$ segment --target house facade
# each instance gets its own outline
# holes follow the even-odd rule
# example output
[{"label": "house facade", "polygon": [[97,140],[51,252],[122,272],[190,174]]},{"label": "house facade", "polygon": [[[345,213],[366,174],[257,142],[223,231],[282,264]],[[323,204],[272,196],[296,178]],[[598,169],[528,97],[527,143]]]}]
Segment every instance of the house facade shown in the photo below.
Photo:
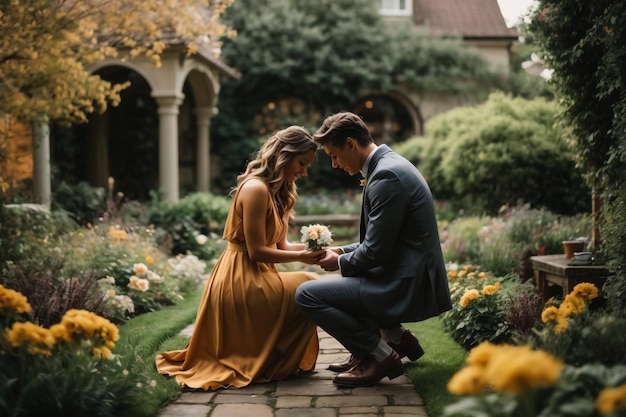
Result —
[{"label": "house facade", "polygon": [[[380,13],[391,24],[408,20],[412,22],[415,30],[419,30],[434,36],[452,36],[459,37],[464,45],[476,51],[489,64],[492,69],[506,72],[510,70],[512,48],[517,44],[519,35],[515,29],[508,28],[496,0],[381,0]],[[451,95],[419,93],[399,87],[383,93],[373,92],[366,92],[354,110],[364,117],[378,142],[387,142],[406,139],[411,136],[424,134],[424,123],[434,116],[458,106],[466,104],[463,97]]]}]

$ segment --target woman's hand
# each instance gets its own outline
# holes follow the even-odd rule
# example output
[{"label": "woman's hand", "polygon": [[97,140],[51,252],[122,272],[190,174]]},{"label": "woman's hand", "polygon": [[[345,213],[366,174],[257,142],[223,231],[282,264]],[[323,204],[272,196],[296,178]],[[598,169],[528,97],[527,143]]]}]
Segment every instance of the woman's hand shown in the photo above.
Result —
[{"label": "woman's hand", "polygon": [[322,257],[323,257],[325,253],[325,249],[320,249],[318,250],[313,250],[315,251],[308,250],[302,251],[300,254],[300,261],[307,264],[317,264]]}]

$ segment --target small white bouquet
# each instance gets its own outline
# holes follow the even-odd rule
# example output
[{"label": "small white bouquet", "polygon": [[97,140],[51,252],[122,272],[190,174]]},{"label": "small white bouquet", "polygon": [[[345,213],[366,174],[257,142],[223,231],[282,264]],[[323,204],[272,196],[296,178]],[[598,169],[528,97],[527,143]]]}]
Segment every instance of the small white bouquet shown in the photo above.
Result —
[{"label": "small white bouquet", "polygon": [[307,226],[302,226],[300,231],[302,236],[300,241],[305,244],[305,248],[308,250],[317,250],[323,247],[328,246],[333,242],[332,236],[330,231],[328,227],[324,225],[318,224],[315,224]]}]

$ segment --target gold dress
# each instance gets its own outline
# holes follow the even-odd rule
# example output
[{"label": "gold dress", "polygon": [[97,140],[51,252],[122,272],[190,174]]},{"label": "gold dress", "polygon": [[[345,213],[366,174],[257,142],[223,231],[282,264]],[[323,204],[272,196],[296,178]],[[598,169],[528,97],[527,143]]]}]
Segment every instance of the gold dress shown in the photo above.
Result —
[{"label": "gold dress", "polygon": [[[156,356],[156,368],[162,374],[173,376],[183,387],[207,390],[232,387],[243,387],[253,382],[260,383],[283,379],[302,371],[309,371],[314,368],[319,348],[316,325],[302,315],[295,303],[294,294],[298,285],[317,276],[313,273],[301,272],[279,273],[273,263],[252,262],[246,251],[242,220],[234,208],[239,190],[228,215],[223,236],[229,243],[217,262],[206,284],[197,314],[192,336],[185,349],[161,353]],[[274,246],[284,231],[284,224],[278,213],[273,199],[269,196],[270,202],[266,217],[267,245]]]}]

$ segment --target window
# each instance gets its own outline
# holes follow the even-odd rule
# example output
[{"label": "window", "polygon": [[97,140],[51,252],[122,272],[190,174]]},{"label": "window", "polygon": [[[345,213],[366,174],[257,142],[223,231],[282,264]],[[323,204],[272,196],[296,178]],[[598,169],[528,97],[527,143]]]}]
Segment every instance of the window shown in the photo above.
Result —
[{"label": "window", "polygon": [[412,15],[412,0],[381,0],[381,5],[380,12],[382,15],[393,16],[405,16]]}]

